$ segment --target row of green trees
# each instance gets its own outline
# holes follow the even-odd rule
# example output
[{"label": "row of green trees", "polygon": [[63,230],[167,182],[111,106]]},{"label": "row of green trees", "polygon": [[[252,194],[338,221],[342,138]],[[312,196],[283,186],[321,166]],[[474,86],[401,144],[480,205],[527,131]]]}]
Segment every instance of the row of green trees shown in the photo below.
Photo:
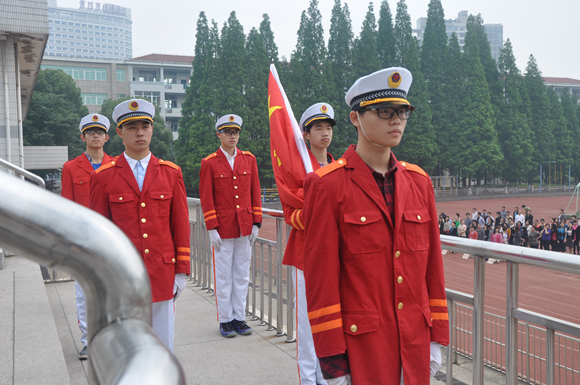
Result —
[{"label": "row of green trees", "polygon": [[580,176],[580,159],[574,159],[574,145],[580,138],[579,110],[577,98],[564,91],[560,100],[554,89],[546,87],[534,57],[530,55],[524,74],[517,67],[510,39],[506,41],[497,61],[493,59],[481,16],[469,16],[463,52],[454,33],[449,39],[445,29],[444,11],[440,0],[430,0],[422,47],[412,34],[412,26],[405,0],[398,1],[394,19],[387,0],[382,0],[376,19],[373,3],[369,4],[359,35],[354,35],[348,5],[336,0],[332,10],[328,45],[323,38],[322,19],[317,0],[311,0],[309,8],[302,12],[296,47],[290,58],[280,59],[268,15],[264,14],[259,28],[252,28],[247,35],[233,11],[221,28],[201,11],[197,24],[195,56],[191,81],[183,107],[176,150],[177,161],[183,167],[187,188],[194,191],[198,188],[200,161],[218,147],[214,126],[217,117],[233,112],[244,118],[239,147],[254,152],[257,158],[263,185],[270,186],[273,182],[269,145],[267,90],[269,63],[275,63],[297,118],[312,104],[323,101],[333,105],[338,123],[330,151],[337,155],[342,154],[349,144],[356,143],[356,133],[348,118],[349,109],[344,100],[345,93],[357,78],[385,67],[402,66],[412,71],[414,81],[408,97],[417,109],[408,123],[401,145],[393,151],[400,158],[417,164],[435,176],[446,170],[467,180],[501,178],[507,181],[524,180],[532,181],[537,172],[539,162],[572,160],[574,177]]}]

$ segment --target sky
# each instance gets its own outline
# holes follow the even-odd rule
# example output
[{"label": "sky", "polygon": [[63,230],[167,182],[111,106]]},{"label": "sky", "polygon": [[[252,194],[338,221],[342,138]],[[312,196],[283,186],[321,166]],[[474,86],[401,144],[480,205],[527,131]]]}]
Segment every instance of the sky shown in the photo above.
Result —
[{"label": "sky", "polygon": [[[196,25],[200,11],[205,11],[208,20],[214,19],[221,28],[233,10],[244,27],[244,33],[248,34],[252,27],[258,28],[264,13],[269,15],[280,57],[285,56],[289,58],[294,49],[302,11],[308,9],[309,0],[276,1],[268,0],[213,0],[209,1],[191,0],[152,1],[134,0],[108,0],[113,4],[131,8],[133,25],[133,58],[152,53],[184,55],[194,56]],[[533,54],[543,75],[547,77],[564,77],[580,79],[580,42],[578,38],[578,16],[580,12],[580,0],[552,0],[548,2],[537,0],[442,0],[446,19],[455,19],[460,11],[466,10],[471,14],[481,14],[485,23],[502,24],[504,28],[504,41],[510,38],[519,69],[524,72],[529,56]],[[351,0],[341,0],[349,6],[355,37],[360,33],[363,20],[368,8],[368,2]],[[414,29],[418,18],[427,16],[429,0],[407,0],[408,10]],[[331,11],[335,0],[318,0],[323,20],[324,38],[327,43]],[[79,0],[58,0],[58,7],[78,8]],[[396,11],[397,0],[388,0],[394,19]],[[381,0],[373,2],[377,19]]]}]

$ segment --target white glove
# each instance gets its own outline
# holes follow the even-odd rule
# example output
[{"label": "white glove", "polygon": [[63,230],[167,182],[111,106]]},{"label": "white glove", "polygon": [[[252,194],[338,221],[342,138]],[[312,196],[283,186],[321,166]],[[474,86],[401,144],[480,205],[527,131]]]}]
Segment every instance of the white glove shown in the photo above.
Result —
[{"label": "white glove", "polygon": [[175,278],[173,290],[174,297],[173,301],[175,302],[185,288],[186,286],[185,276],[184,272],[179,274],[175,274]]},{"label": "white glove", "polygon": [[253,225],[252,230],[252,232],[249,239],[250,241],[250,245],[253,246],[255,241],[256,241],[257,237],[258,237],[259,229],[256,225]]},{"label": "white glove", "polygon": [[430,374],[432,378],[437,372],[441,366],[442,361],[441,352],[441,347],[442,347],[439,343],[435,342],[431,342],[430,345]]},{"label": "white glove", "polygon": [[347,373],[347,375],[340,377],[332,379],[327,379],[325,380],[327,384],[328,385],[352,385],[351,375]]},{"label": "white glove", "polygon": [[210,242],[214,249],[219,252],[221,247],[222,241],[222,240],[217,230],[213,229],[214,230],[208,230],[208,233],[210,238]]}]

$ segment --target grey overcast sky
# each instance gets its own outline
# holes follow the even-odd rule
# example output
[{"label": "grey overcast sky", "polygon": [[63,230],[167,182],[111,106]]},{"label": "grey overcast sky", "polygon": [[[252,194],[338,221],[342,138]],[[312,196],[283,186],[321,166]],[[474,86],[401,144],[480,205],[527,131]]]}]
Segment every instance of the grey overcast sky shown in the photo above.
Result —
[{"label": "grey overcast sky", "polygon": [[[215,19],[221,29],[231,11],[235,11],[247,34],[253,26],[258,28],[264,13],[269,14],[280,56],[289,57],[295,47],[301,12],[308,8],[309,0],[274,1],[270,0],[213,0],[207,1],[193,0],[150,1],[136,0],[106,0],[113,4],[130,8],[132,12],[133,30],[133,56],[136,57],[152,53],[194,55],[196,24],[200,11],[204,11],[209,20]],[[580,0],[552,0],[548,2],[541,0],[442,0],[446,18],[456,18],[460,10],[466,10],[471,14],[481,14],[485,23],[503,24],[504,30],[504,40],[511,40],[519,69],[524,72],[529,55],[534,55],[544,76],[549,77],[565,77],[580,79],[580,47],[579,30]],[[349,4],[354,34],[359,34],[369,1],[342,0]],[[418,18],[427,16],[428,0],[407,0],[408,9],[414,29]],[[330,23],[330,15],[334,0],[319,0],[319,8],[322,14],[326,42]],[[79,0],[58,0],[58,7],[78,8]],[[388,0],[392,13],[395,18],[397,0]],[[375,0],[374,5],[377,19],[381,0]]]}]

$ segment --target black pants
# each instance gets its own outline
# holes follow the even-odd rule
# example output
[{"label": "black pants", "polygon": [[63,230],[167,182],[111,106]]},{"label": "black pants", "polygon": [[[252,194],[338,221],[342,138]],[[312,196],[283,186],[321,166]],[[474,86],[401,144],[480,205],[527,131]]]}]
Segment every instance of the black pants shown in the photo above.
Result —
[{"label": "black pants", "polygon": [[530,243],[530,248],[538,249],[539,244],[538,246],[538,244],[534,245],[531,245]]},{"label": "black pants", "polygon": [[576,254],[580,254],[580,244],[579,246],[580,240],[574,240],[573,247],[573,253]]},{"label": "black pants", "polygon": [[549,244],[550,246],[550,241],[548,240],[541,240],[540,243],[540,249],[546,250],[550,250]]}]

